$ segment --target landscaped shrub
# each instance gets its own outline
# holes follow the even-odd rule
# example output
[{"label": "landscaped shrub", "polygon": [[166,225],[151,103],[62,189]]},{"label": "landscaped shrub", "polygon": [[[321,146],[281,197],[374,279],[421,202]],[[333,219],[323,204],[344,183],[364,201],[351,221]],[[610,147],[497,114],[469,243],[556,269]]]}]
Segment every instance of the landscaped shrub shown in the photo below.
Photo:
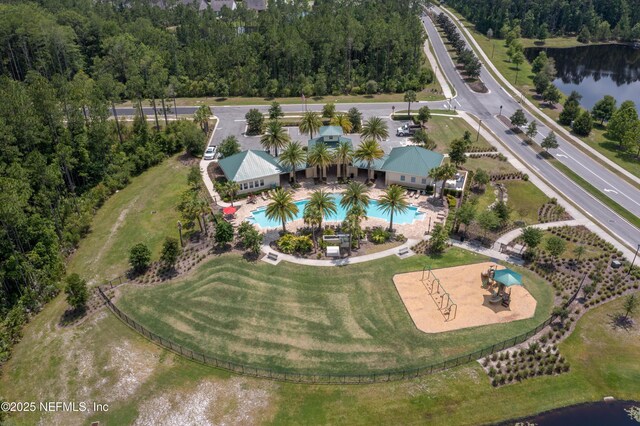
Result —
[{"label": "landscaped shrub", "polygon": [[310,237],[306,236],[296,236],[292,234],[286,234],[277,241],[277,245],[280,251],[287,254],[291,254],[295,253],[304,254],[310,252],[313,247],[313,243]]},{"label": "landscaped shrub", "polygon": [[379,228],[374,228],[371,234],[371,241],[375,244],[380,244],[384,243],[389,240],[390,236],[390,233],[382,228],[377,227]]}]

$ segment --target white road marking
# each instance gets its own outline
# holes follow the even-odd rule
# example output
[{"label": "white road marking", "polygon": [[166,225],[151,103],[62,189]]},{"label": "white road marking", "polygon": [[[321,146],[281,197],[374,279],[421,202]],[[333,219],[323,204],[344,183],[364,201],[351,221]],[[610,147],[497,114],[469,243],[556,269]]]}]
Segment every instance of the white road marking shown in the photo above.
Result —
[{"label": "white road marking", "polygon": [[[560,148],[559,151],[561,151],[569,158],[570,158],[586,170],[592,174],[607,185],[608,186],[613,187],[613,185],[611,184],[606,180],[597,174],[580,162],[576,160],[569,156],[567,152]],[[638,206],[640,206],[640,203],[635,200],[627,195],[623,193],[619,193],[617,192],[615,193],[621,195],[629,200]],[[558,155],[560,154],[555,154]]]},{"label": "white road marking", "polygon": [[566,155],[562,154],[556,154],[556,157],[570,158]]},{"label": "white road marking", "polygon": [[612,193],[619,194],[618,191],[606,188],[604,188],[604,191],[608,193],[610,192]]}]

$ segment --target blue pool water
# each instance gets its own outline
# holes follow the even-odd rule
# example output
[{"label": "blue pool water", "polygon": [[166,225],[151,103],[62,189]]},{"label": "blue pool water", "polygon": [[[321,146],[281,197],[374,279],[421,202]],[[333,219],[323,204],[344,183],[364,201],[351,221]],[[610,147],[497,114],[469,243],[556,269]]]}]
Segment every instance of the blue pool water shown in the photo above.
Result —
[{"label": "blue pool water", "polygon": [[[281,223],[276,220],[271,220],[265,216],[265,207],[252,211],[251,215],[247,220],[258,225],[262,228],[273,228],[280,227]],[[414,206],[409,206],[407,210],[403,213],[398,213],[394,214],[394,224],[411,224],[415,220],[424,217],[418,212],[418,208]],[[337,210],[336,214],[325,217],[325,222],[341,222],[345,219],[347,211],[340,205],[341,195],[332,195],[336,203]],[[377,201],[372,200],[367,210],[367,217],[372,218],[377,218],[389,221],[391,216],[380,210]],[[298,213],[293,220],[303,219],[304,209],[308,201],[307,199],[294,202],[298,207]]]}]

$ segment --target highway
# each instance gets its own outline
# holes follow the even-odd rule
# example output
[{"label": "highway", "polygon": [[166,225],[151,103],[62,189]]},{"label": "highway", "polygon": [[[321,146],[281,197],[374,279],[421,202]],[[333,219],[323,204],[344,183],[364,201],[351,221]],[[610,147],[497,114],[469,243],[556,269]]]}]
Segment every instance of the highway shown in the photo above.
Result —
[{"label": "highway", "polygon": [[[631,250],[635,250],[640,241],[640,230],[606,206],[541,157],[498,118],[499,113],[507,117],[522,106],[511,97],[483,66],[481,79],[489,90],[485,95],[471,91],[456,70],[449,54],[433,23],[426,15],[423,22],[442,71],[455,90],[456,96],[448,102],[440,101],[414,103],[411,110],[416,110],[424,104],[433,109],[453,108],[470,113],[482,120],[482,125],[496,135],[527,167],[549,183],[552,187],[584,212],[588,217],[613,234]],[[559,148],[550,150],[553,156],[613,200],[635,215],[640,217],[640,190],[621,178],[558,135]],[[266,113],[269,106],[213,106],[212,110],[219,121],[212,144],[219,144],[226,136],[235,135],[245,149],[261,148],[258,137],[244,137],[246,112],[252,107]],[[340,112],[356,106],[362,113],[364,119],[373,116],[383,117],[389,123],[390,139],[382,143],[385,152],[389,152],[391,148],[405,144],[407,139],[395,137],[394,128],[400,124],[389,120],[393,105],[397,110],[406,109],[406,103],[382,103],[336,104]],[[305,110],[321,111],[322,105],[297,105],[281,105],[285,113],[301,112]],[[538,121],[538,134],[535,139],[539,144],[550,131],[544,124]],[[177,107],[177,115],[192,115],[198,107],[194,106]],[[292,139],[303,141],[307,138],[294,129],[289,129]],[[133,108],[118,108],[118,115],[134,115]],[[154,111],[150,108],[145,108],[145,114],[152,116]],[[354,140],[354,144],[359,143],[358,135],[350,135]],[[534,117],[525,111],[527,118],[530,122]],[[434,6],[434,12],[439,13],[439,9]]]},{"label": "highway", "polygon": [[[483,66],[480,78],[490,91],[485,94],[473,93],[459,75],[444,44],[433,23],[428,17],[423,17],[423,23],[445,76],[454,87],[457,95],[452,102],[460,109],[473,114],[482,120],[482,124],[499,137],[519,159],[549,182],[555,189],[563,194],[602,226],[606,227],[631,248],[635,248],[640,241],[640,230],[596,199],[548,162],[539,156],[534,149],[526,144],[497,118],[501,111],[503,115],[508,117],[522,106],[509,95]],[[635,215],[640,217],[640,191],[571,144],[557,135],[559,147],[549,151],[553,156],[613,200]],[[535,139],[539,144],[550,131],[544,124],[538,121],[538,129],[539,133]],[[525,111],[528,121],[535,118]],[[439,9],[434,6],[434,12],[439,13]]]}]

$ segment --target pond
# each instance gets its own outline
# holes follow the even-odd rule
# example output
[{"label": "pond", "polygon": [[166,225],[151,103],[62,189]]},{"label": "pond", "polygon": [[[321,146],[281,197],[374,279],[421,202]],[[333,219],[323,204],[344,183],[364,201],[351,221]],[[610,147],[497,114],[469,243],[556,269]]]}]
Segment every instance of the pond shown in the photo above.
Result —
[{"label": "pond", "polygon": [[637,103],[640,98],[640,50],[626,45],[595,45],[569,48],[550,48],[538,47],[525,49],[525,55],[529,61],[533,61],[541,50],[546,50],[548,56],[556,61],[557,77],[554,83],[562,92],[568,95],[574,90],[582,95],[581,105],[586,108],[590,108],[605,95],[610,95],[614,97],[619,105],[626,100],[632,100]]},{"label": "pond", "polygon": [[[563,426],[567,425],[594,426],[608,425],[615,426],[638,426],[640,423],[632,418],[624,409],[629,409],[634,406],[640,406],[640,402],[626,401],[613,401],[611,402],[601,402],[576,405],[562,408],[544,413],[529,418],[518,420],[525,424],[527,422],[536,424],[542,426]],[[511,421],[502,423],[504,425],[508,424],[513,425],[515,421]]]}]

